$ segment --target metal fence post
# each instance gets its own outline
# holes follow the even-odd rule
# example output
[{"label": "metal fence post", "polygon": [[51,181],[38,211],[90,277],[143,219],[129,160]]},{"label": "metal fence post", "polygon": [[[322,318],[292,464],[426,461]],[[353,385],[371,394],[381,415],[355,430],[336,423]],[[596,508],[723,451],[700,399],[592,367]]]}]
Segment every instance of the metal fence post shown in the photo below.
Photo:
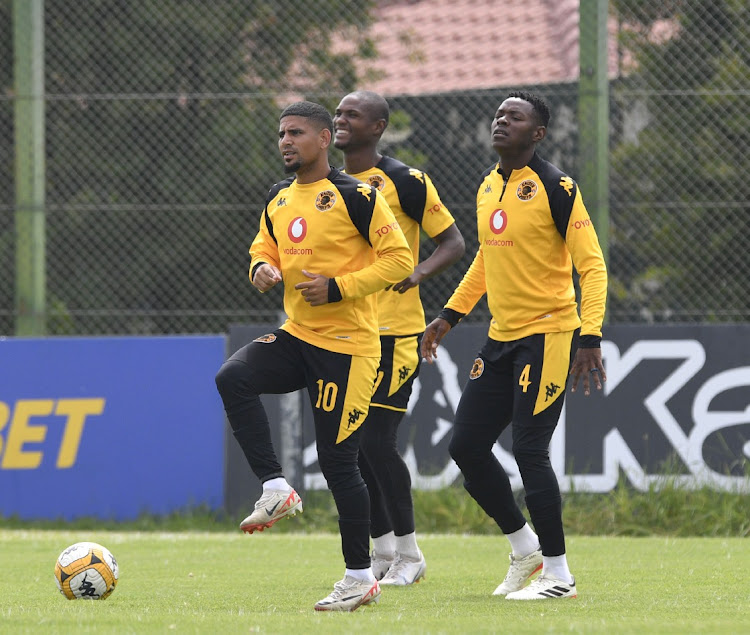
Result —
[{"label": "metal fence post", "polygon": [[580,27],[579,44],[580,50],[579,103],[578,111],[580,147],[580,186],[587,208],[596,228],[605,259],[609,260],[608,240],[609,236],[609,103],[607,25],[609,0],[582,0],[580,4]]},{"label": "metal fence post", "polygon": [[16,265],[16,308],[17,312],[16,335],[43,335],[46,331],[45,266],[45,110],[44,61],[44,0],[13,0],[13,18],[15,107]]}]

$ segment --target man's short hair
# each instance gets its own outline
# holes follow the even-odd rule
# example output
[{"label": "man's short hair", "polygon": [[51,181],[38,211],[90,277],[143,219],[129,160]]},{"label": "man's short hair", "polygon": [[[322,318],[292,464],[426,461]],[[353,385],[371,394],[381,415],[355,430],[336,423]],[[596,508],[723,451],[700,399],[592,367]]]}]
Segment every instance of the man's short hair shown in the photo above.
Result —
[{"label": "man's short hair", "polygon": [[550,114],[549,107],[541,97],[532,93],[525,91],[513,91],[508,94],[506,98],[516,98],[526,101],[531,104],[536,115],[538,121],[540,125],[547,127],[550,119]]},{"label": "man's short hair", "polygon": [[299,101],[291,104],[284,109],[280,115],[279,120],[287,116],[299,116],[313,121],[319,124],[319,131],[327,127],[333,136],[333,123],[331,115],[326,108],[319,104],[307,101]]}]

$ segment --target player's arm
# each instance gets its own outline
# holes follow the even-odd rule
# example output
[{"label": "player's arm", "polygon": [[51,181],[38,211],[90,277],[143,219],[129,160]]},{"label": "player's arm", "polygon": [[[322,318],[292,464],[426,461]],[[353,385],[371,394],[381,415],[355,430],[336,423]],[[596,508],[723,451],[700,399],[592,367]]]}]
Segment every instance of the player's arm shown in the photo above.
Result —
[{"label": "player's arm", "polygon": [[392,291],[403,293],[442,271],[460,259],[465,251],[465,244],[462,234],[455,223],[433,238],[437,246],[431,255],[417,265],[411,275],[392,286]]},{"label": "player's arm", "polygon": [[486,292],[486,283],[483,251],[480,246],[477,251],[473,261],[446,304],[444,308],[452,310],[464,316],[471,312],[476,304]]},{"label": "player's arm", "polygon": [[423,173],[423,182],[416,179],[411,180],[412,185],[424,188],[424,196],[417,200],[424,201],[421,208],[413,212],[402,204],[404,211],[417,221],[430,238],[438,245],[431,255],[417,265],[411,275],[393,286],[392,291],[403,293],[442,271],[459,260],[465,252],[465,243],[462,235],[449,211],[442,202],[434,185],[428,175]]},{"label": "player's arm", "polygon": [[485,271],[484,267],[483,252],[480,246],[473,261],[460,283],[438,316],[427,327],[422,337],[421,352],[421,357],[430,363],[437,357],[437,349],[443,337],[464,317],[471,311],[486,291]]},{"label": "player's arm", "polygon": [[403,232],[385,199],[377,190],[368,186],[358,188],[363,200],[353,199],[358,202],[358,209],[350,210],[350,214],[363,237],[370,243],[375,254],[375,261],[363,269],[335,278],[334,282],[341,296],[339,299],[363,297],[378,291],[407,277],[413,270],[413,257]]},{"label": "player's arm", "polygon": [[571,391],[576,392],[579,380],[582,380],[584,395],[590,395],[592,383],[597,390],[602,390],[602,384],[606,379],[606,374],[603,364],[600,346],[603,320],[605,314],[607,287],[607,274],[606,265],[595,230],[578,191],[571,216],[571,221],[566,240],[574,265],[580,276],[581,300],[581,334],[579,346],[571,366],[570,374],[572,378]]},{"label": "player's arm", "polygon": [[579,344],[570,371],[572,393],[576,390],[581,379],[585,395],[589,395],[592,383],[599,391],[606,378],[600,348],[607,293],[607,275],[606,266],[597,235],[576,184],[568,178],[568,188],[559,186],[552,191],[550,201],[553,217],[566,243],[574,265],[580,276],[581,298],[581,330]]},{"label": "player's arm", "polygon": [[266,208],[261,216],[260,228],[250,248],[251,261],[249,275],[252,284],[262,292],[268,291],[282,280],[281,268],[279,260],[278,246],[273,232],[273,228]]},{"label": "player's arm", "polygon": [[393,285],[392,290],[401,293],[418,285],[423,281],[439,273],[460,259],[465,252],[465,243],[462,235],[455,222],[432,239],[438,245],[429,257],[418,264],[411,275],[405,279]]},{"label": "player's arm", "polygon": [[606,265],[596,232],[583,203],[580,192],[577,191],[566,235],[566,243],[571,254],[573,263],[580,277],[581,297],[581,318],[582,322],[581,333],[582,337],[591,336],[601,338],[606,303],[607,287],[607,272]]}]

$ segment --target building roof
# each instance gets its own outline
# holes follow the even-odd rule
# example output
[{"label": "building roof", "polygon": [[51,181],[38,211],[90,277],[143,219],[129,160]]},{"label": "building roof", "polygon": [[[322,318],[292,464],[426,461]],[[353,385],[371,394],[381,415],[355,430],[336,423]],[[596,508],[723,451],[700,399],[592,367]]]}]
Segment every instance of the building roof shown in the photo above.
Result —
[{"label": "building roof", "polygon": [[[457,90],[484,89],[505,86],[576,81],[579,72],[578,45],[579,0],[397,0],[384,3],[375,10],[376,20],[369,35],[374,39],[380,57],[367,63],[359,70],[365,87],[389,96],[447,92]],[[616,50],[610,37],[610,69],[616,68]]]}]

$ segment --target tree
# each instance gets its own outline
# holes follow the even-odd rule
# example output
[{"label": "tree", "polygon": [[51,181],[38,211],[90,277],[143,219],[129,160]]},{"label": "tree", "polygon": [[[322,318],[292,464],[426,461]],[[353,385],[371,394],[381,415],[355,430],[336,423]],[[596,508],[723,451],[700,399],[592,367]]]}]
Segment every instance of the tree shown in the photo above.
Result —
[{"label": "tree", "polygon": [[[268,187],[282,175],[275,141],[281,89],[288,100],[322,92],[339,95],[355,87],[354,56],[372,49],[364,35],[371,18],[369,0],[316,1],[314,11],[306,1],[186,0],[54,0],[45,6],[47,119],[48,285],[51,333],[115,333],[224,332],[230,319],[246,319],[241,310],[259,302],[247,282],[247,252]],[[255,311],[266,316],[280,305],[271,299]],[[345,52],[334,51],[334,38],[349,46]]]}]

